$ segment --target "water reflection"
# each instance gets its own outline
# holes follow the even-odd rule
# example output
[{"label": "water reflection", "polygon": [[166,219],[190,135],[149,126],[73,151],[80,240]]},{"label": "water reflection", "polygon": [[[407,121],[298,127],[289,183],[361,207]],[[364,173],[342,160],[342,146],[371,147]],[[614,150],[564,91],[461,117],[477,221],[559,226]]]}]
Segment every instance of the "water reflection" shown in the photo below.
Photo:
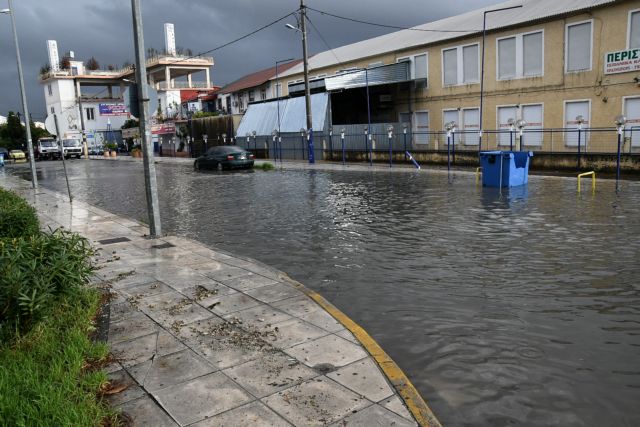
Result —
[{"label": "water reflection", "polygon": [[[445,425],[640,425],[637,403],[640,397],[640,304],[638,255],[640,250],[640,183],[624,182],[622,191],[616,195],[613,182],[601,182],[595,195],[587,192],[577,195],[574,180],[532,177],[528,188],[490,189],[475,185],[474,175],[393,173],[297,171],[238,173],[194,173],[189,167],[157,165],[164,228],[275,266],[320,292],[367,329],[411,377]],[[70,162],[71,186],[76,197],[139,220],[146,216],[141,168],[114,162]],[[65,191],[61,167],[52,162],[40,165],[42,185]]]}]

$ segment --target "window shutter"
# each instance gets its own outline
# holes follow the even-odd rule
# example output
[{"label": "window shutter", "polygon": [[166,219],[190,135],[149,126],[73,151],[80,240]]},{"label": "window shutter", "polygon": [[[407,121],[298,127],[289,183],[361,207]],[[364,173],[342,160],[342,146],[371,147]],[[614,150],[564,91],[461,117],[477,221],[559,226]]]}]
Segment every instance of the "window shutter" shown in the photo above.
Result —
[{"label": "window shutter", "polygon": [[443,53],[443,60],[444,64],[443,68],[444,72],[444,85],[454,85],[458,84],[457,73],[457,49],[455,48],[453,49],[445,50]]},{"label": "window shutter", "polygon": [[574,25],[568,27],[568,39],[566,56],[567,66],[567,71],[576,71],[585,70],[590,68],[591,50],[591,22]]},{"label": "window shutter", "polygon": [[424,55],[419,55],[415,56],[414,60],[415,74],[414,79],[427,79],[427,54],[422,54]]},{"label": "window shutter", "polygon": [[472,45],[463,47],[463,65],[464,69],[463,80],[464,83],[476,82],[479,81],[478,71],[478,45]]},{"label": "window shutter", "polygon": [[542,105],[538,104],[536,105],[528,105],[522,106],[522,117],[527,123],[525,130],[536,131],[534,132],[525,133],[525,144],[528,146],[542,146],[543,136],[541,131],[543,126],[543,110]]},{"label": "window shutter", "polygon": [[632,49],[640,48],[640,11],[636,11],[631,14],[629,34],[630,39],[629,42],[629,48]]},{"label": "window shutter", "polygon": [[531,34],[523,35],[523,72],[524,76],[537,76],[543,74],[543,37],[542,33],[535,33]]},{"label": "window shutter", "polygon": [[516,37],[504,39],[498,41],[498,54],[499,64],[498,71],[500,79],[512,78],[516,76]]},{"label": "window shutter", "polygon": [[517,108],[513,106],[506,107],[498,107],[498,126],[500,133],[498,141],[498,144],[502,146],[509,146],[512,141],[516,141],[514,136],[512,140],[512,136],[510,133],[510,127],[508,123],[509,119],[517,120]]}]

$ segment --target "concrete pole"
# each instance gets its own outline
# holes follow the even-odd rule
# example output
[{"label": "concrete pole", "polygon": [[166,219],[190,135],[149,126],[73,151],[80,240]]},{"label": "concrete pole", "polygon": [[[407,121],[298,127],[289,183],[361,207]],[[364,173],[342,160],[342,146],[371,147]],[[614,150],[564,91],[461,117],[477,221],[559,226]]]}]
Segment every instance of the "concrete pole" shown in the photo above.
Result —
[{"label": "concrete pole", "polygon": [[11,19],[14,41],[16,52],[16,56],[18,71],[20,88],[22,100],[23,112],[25,119],[25,123],[27,146],[32,178],[32,186],[35,190],[38,186],[37,175],[30,126],[30,115],[28,109],[27,101],[24,84],[24,80],[18,39],[14,15],[14,10],[12,4],[12,0],[8,0],[9,12]]},{"label": "concrete pole", "polygon": [[146,64],[140,0],[131,0],[133,16],[133,24],[134,42],[136,61],[136,80],[138,87],[138,91],[140,118],[139,122],[140,130],[140,135],[142,143],[144,177],[151,238],[161,236],[161,225],[156,176],[153,151],[151,143],[151,131],[148,123],[149,117],[148,105],[149,99],[147,83]]},{"label": "concrete pole", "polygon": [[301,29],[302,35],[303,52],[304,72],[305,93],[306,115],[306,125],[308,134],[307,136],[309,153],[308,162],[311,164],[315,163],[313,135],[312,113],[311,109],[310,88],[309,83],[308,60],[307,35],[306,30],[306,7],[303,0],[300,0]]},{"label": "concrete pole", "polygon": [[75,84],[75,93],[79,108],[81,128],[83,145],[83,150],[85,159],[89,159],[88,152],[87,138],[86,137],[85,126],[84,111],[81,98],[81,92],[80,83],[74,78]]}]

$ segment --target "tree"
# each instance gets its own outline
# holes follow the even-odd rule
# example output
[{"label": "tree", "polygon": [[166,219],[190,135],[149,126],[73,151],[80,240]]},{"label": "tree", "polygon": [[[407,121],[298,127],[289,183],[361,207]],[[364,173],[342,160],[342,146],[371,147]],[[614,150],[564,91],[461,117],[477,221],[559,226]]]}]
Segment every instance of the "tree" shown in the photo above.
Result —
[{"label": "tree", "polygon": [[100,66],[97,60],[93,56],[86,62],[85,67],[86,69],[91,71],[96,70],[97,70],[101,67]]},{"label": "tree", "polygon": [[70,68],[70,64],[71,58],[66,56],[62,58],[61,62],[60,60],[59,68],[62,70],[69,70]]},{"label": "tree", "polygon": [[20,117],[12,111],[9,111],[7,118],[7,123],[1,126],[0,127],[0,140],[2,140],[2,144],[9,149],[21,149],[24,142],[24,128],[20,122]]},{"label": "tree", "polygon": [[132,118],[125,121],[121,128],[122,129],[124,129],[135,128],[139,126],[139,121],[135,119]]},{"label": "tree", "polygon": [[51,68],[49,64],[44,64],[46,65],[41,66],[40,71],[40,75],[43,75],[49,73],[51,70]]}]

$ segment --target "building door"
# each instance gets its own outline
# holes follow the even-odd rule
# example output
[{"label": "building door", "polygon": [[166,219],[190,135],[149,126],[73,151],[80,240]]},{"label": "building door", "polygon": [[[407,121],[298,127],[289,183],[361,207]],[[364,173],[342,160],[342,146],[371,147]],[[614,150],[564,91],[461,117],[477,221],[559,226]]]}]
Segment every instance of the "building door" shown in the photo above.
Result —
[{"label": "building door", "polygon": [[415,124],[414,133],[415,135],[414,140],[416,144],[429,144],[429,117],[428,112],[415,112]]},{"label": "building door", "polygon": [[463,117],[462,130],[464,130],[464,133],[462,137],[465,145],[478,145],[479,143],[479,109],[475,108],[470,109],[463,109]]},{"label": "building door", "polygon": [[[590,105],[589,101],[567,101],[565,104],[564,118],[565,124],[565,128],[574,130],[578,128],[578,123],[575,119],[581,115],[584,121],[582,126],[582,130],[588,128],[590,123]],[[569,132],[565,132],[565,145],[569,147],[578,147],[578,134],[574,131]],[[587,133],[583,133],[581,136],[581,146],[586,147],[587,139]]]},{"label": "building door", "polygon": [[626,98],[624,101],[624,114],[627,118],[625,134],[625,137],[630,138],[632,147],[640,147],[640,97],[635,98]]},{"label": "building door", "polygon": [[543,138],[542,127],[543,129],[543,108],[542,104],[536,104],[532,105],[522,105],[522,117],[526,124],[525,128],[527,131],[525,134],[524,142],[526,146],[542,146]]},{"label": "building door", "polygon": [[[515,122],[517,119],[517,107],[513,106],[507,106],[505,107],[498,107],[498,128],[499,132],[498,137],[498,146],[509,146],[512,142],[512,136],[510,130],[510,126],[508,122],[510,118]],[[513,143],[515,143],[515,131],[513,134]]]}]

